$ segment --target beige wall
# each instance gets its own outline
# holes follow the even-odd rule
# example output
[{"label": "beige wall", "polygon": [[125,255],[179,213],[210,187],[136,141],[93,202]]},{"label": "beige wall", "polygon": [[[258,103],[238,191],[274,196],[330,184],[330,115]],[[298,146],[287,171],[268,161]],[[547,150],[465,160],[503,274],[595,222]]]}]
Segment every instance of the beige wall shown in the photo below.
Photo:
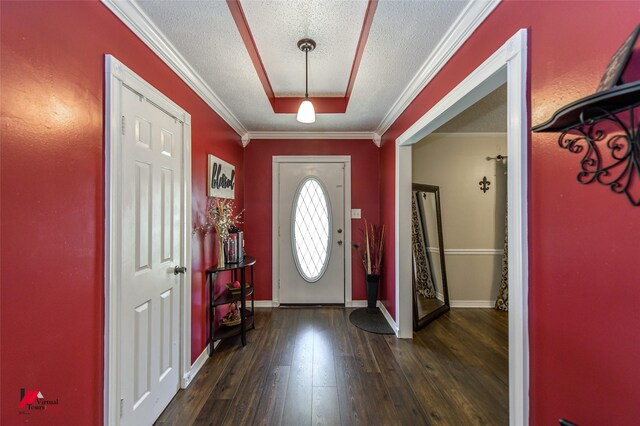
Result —
[{"label": "beige wall", "polygon": [[[449,293],[452,304],[475,305],[481,306],[493,303],[496,297],[501,274],[501,259],[503,246],[506,193],[506,168],[503,162],[493,160],[489,161],[485,158],[507,154],[507,135],[503,133],[452,133],[448,134],[432,134],[412,147],[413,168],[413,182],[440,186],[444,244]],[[479,183],[485,175],[491,184],[486,194],[481,191]]]}]

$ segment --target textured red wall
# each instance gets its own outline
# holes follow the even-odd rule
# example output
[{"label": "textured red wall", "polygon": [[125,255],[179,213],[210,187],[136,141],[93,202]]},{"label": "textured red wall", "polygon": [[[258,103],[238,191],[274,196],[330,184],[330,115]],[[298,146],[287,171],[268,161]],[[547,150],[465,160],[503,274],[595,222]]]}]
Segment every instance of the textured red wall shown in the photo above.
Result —
[{"label": "textured red wall", "polygon": [[[604,186],[583,186],[576,182],[580,158],[557,147],[557,135],[532,134],[530,138],[529,252],[530,408],[530,425],[556,425],[558,418],[564,417],[583,425],[609,424],[636,425],[640,416],[640,362],[640,317],[638,310],[640,291],[637,244],[640,239],[640,210],[630,205],[623,195],[615,195]],[[545,120],[560,106],[594,92],[611,56],[637,24],[640,11],[640,2],[547,2],[507,1],[500,5],[407,109],[384,136],[381,163],[383,182],[381,216],[386,222],[394,217],[394,190],[384,184],[393,174],[395,158],[394,140],[497,49],[520,28],[528,28],[529,37],[530,121],[535,124]],[[393,252],[387,253],[387,272],[393,265]],[[395,303],[395,297],[389,297],[389,304]]]},{"label": "textured red wall", "polygon": [[[271,300],[272,293],[272,157],[282,155],[351,155],[352,191],[352,208],[362,208],[362,217],[373,223],[379,223],[379,148],[370,140],[252,140],[245,150],[245,195],[245,222],[244,227],[247,252],[255,256],[258,261],[255,266],[256,282],[256,300]],[[352,250],[352,300],[366,300],[364,285],[364,274],[360,258]],[[362,220],[352,220],[352,242],[361,241]]]},{"label": "textured red wall", "polygon": [[[242,164],[243,155],[238,136],[105,7],[97,2],[75,2],[69,5],[56,2],[1,2],[1,209],[1,329],[2,347],[1,370],[1,424],[11,425],[20,423],[94,425],[101,424],[103,419],[104,237],[104,143],[103,139],[104,73],[104,53],[112,54],[190,113],[192,117],[193,192],[193,217],[205,207],[206,153],[210,152],[237,166],[239,173],[237,199],[243,200]],[[209,265],[198,244],[194,244],[193,271],[192,343],[193,359],[202,351],[206,334],[202,269]],[[19,391],[23,387],[29,390],[40,390],[47,399],[59,398],[59,409],[28,415],[18,415]]]},{"label": "textured red wall", "polygon": [[380,204],[381,208],[380,213],[381,220],[387,227],[387,242],[383,260],[383,277],[381,280],[380,299],[392,317],[396,318],[395,270],[395,188],[395,143],[391,142],[382,145],[380,149]]}]

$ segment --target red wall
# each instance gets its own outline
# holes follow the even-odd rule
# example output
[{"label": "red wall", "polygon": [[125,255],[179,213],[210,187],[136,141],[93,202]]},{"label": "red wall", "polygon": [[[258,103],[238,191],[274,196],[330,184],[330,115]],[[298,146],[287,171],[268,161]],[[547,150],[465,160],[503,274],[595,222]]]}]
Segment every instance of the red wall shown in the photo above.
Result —
[{"label": "red wall", "polygon": [[[256,300],[271,300],[272,292],[272,157],[282,155],[351,155],[352,193],[352,208],[362,208],[362,217],[373,223],[379,223],[379,174],[378,170],[379,158],[379,148],[370,140],[252,140],[245,149],[245,168],[246,172],[245,199],[245,244],[247,251],[258,259],[255,267],[256,281]],[[362,264],[356,253],[352,251],[352,300],[366,300],[364,285],[365,279]],[[352,220],[352,242],[361,241],[362,220]]]},{"label": "red wall", "polygon": [[[529,144],[530,165],[529,188],[529,243],[530,425],[557,425],[557,418],[564,417],[583,425],[613,424],[636,425],[640,416],[640,317],[638,310],[640,287],[637,244],[640,239],[640,209],[631,206],[623,195],[615,195],[604,186],[583,186],[576,182],[580,158],[557,147],[557,134],[531,134]],[[393,174],[395,157],[394,140],[497,49],[520,28],[528,28],[529,35],[530,122],[536,124],[545,120],[560,106],[594,92],[611,56],[639,22],[640,2],[545,2],[507,1],[502,3],[405,111],[384,136],[381,157],[382,194],[381,218],[388,223],[394,218],[394,189],[386,182]],[[393,272],[393,251],[387,251],[387,275]],[[396,298],[389,294],[388,302],[392,308]]]},{"label": "red wall", "polygon": [[[238,176],[237,200],[243,200],[243,152],[237,135],[104,6],[97,2],[75,2],[71,5],[54,2],[1,2],[1,187],[1,331],[2,345],[1,372],[1,424],[10,425],[20,423],[94,425],[101,424],[103,419],[104,237],[104,144],[103,139],[104,53],[112,54],[190,113],[192,117],[193,216],[205,209],[206,153],[212,153],[237,166]],[[202,272],[211,257],[203,254],[203,244],[194,236],[193,256],[192,359],[201,353],[205,344],[205,302]],[[18,415],[20,388],[40,390],[47,399],[59,398],[59,409],[27,415]]]},{"label": "red wall", "polygon": [[395,270],[395,179],[395,144],[387,142],[381,145],[380,154],[380,180],[381,184],[380,189],[380,215],[382,223],[387,227],[386,246],[384,252],[382,276],[380,290],[380,299],[392,317],[396,319]]}]

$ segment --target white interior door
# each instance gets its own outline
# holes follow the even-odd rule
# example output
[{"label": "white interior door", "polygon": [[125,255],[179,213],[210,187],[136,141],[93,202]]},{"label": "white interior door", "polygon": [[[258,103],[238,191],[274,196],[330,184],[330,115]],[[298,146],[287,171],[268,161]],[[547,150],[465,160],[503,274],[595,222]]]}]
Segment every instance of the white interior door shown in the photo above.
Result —
[{"label": "white interior door", "polygon": [[120,280],[121,339],[120,343],[121,425],[148,425],[154,422],[174,396],[179,387],[180,295],[181,276],[174,273],[174,267],[182,266],[181,251],[182,232],[181,227],[181,210],[183,172],[182,167],[182,127],[180,122],[125,86],[122,92],[123,129],[122,164],[122,223],[121,248],[122,270]]},{"label": "white interior door", "polygon": [[280,163],[278,172],[279,186],[279,214],[278,223],[279,293],[280,303],[307,304],[315,304],[344,303],[345,282],[344,245],[344,163]]}]

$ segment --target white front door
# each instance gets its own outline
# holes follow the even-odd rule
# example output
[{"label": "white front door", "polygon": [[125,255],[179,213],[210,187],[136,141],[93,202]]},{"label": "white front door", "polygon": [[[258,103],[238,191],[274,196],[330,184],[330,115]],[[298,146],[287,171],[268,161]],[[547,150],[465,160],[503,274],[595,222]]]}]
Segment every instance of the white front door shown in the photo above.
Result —
[{"label": "white front door", "polygon": [[345,248],[344,209],[344,163],[280,163],[278,172],[279,184],[279,215],[278,222],[279,234],[278,243],[280,303],[305,304],[323,304],[344,303],[345,281],[344,252]]},{"label": "white front door", "polygon": [[171,400],[179,388],[180,286],[182,275],[174,274],[174,267],[181,266],[181,243],[183,239],[181,228],[181,207],[183,180],[182,160],[183,144],[181,123],[146,99],[124,86],[122,93],[122,104],[124,133],[122,151],[122,203],[123,209],[121,241],[122,270],[120,280],[121,339],[120,343],[121,425],[148,425],[153,423]]}]

